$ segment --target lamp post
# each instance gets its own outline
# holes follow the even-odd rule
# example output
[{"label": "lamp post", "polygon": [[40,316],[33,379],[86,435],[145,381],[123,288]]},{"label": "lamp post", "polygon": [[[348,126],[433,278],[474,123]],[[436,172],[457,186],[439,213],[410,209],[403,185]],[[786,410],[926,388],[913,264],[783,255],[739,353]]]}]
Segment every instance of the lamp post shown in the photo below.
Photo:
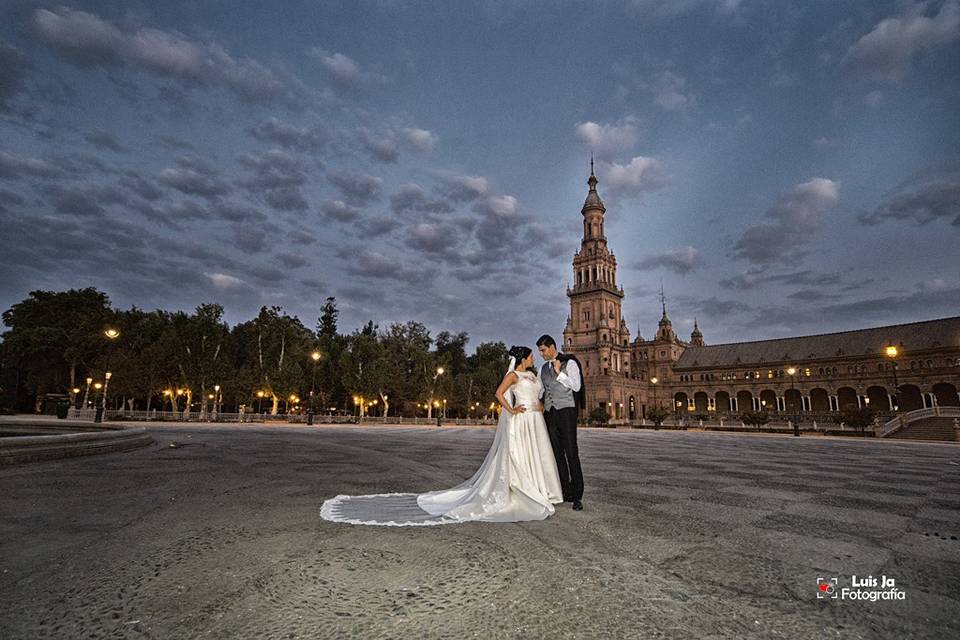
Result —
[{"label": "lamp post", "polygon": [[437,378],[444,373],[443,367],[438,367],[434,376],[433,376],[429,401],[427,405],[428,407],[427,417],[429,420],[432,416],[432,409],[435,405],[433,397]]},{"label": "lamp post", "polygon": [[312,379],[310,393],[310,401],[307,416],[307,425],[313,425],[314,419],[314,400],[316,381],[316,377],[317,365],[321,358],[321,355],[319,351],[314,351],[311,355],[311,359],[313,360],[312,375]]},{"label": "lamp post", "polygon": [[88,377],[85,379],[86,385],[82,408],[87,410],[89,399],[89,395],[90,387],[93,381],[93,377]]},{"label": "lamp post", "polygon": [[94,399],[93,404],[95,408],[95,416],[94,421],[98,423],[102,421],[102,404],[97,396],[103,388],[103,384],[98,381],[93,384],[96,393]]},{"label": "lamp post", "polygon": [[[106,410],[106,406],[107,390],[110,379],[112,375],[109,370],[105,372],[105,381],[102,394],[101,402],[95,414],[95,422],[100,423]],[[108,327],[103,332],[104,336],[111,342],[117,339],[120,335],[120,331],[112,327]],[[106,369],[109,369],[109,362],[110,348],[108,343],[106,363]]]},{"label": "lamp post", "polygon": [[793,404],[794,413],[792,422],[793,422],[793,434],[796,438],[800,436],[798,421],[799,417],[796,413],[796,409],[795,380],[796,368],[791,366],[786,370],[791,379],[791,397]]},{"label": "lamp post", "polygon": [[265,394],[262,390],[258,390],[256,393],[258,400],[257,399],[258,414],[262,414],[262,400]]},{"label": "lamp post", "polygon": [[97,408],[95,415],[95,423],[101,423],[106,410],[106,401],[109,382],[112,376],[112,372],[106,371],[105,374],[105,381],[102,388],[102,392],[101,401]]},{"label": "lamp post", "polygon": [[892,363],[893,380],[894,384],[893,403],[893,411],[896,412],[899,408],[899,386],[897,378],[897,358],[899,354],[899,350],[897,346],[891,343],[890,345],[886,346],[884,352],[886,357],[889,358]]},{"label": "lamp post", "polygon": [[219,410],[219,406],[221,402],[221,395],[220,390],[221,388],[219,384],[214,386],[215,393],[214,396],[213,416],[213,420],[216,421],[218,417]]},{"label": "lamp post", "polygon": [[[658,408],[657,399],[657,386],[659,379],[655,376],[649,379],[653,387],[653,394],[654,408],[655,412]],[[658,421],[654,420],[655,431],[659,429],[659,425]]]}]

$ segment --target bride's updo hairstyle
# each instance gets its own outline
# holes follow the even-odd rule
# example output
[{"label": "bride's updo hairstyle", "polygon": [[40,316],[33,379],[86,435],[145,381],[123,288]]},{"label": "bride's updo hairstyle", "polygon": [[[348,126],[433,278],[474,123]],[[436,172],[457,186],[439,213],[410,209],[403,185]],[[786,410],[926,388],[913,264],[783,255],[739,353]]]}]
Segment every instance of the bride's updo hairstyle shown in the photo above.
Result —
[{"label": "bride's updo hairstyle", "polygon": [[[514,357],[517,365],[531,354],[532,350],[528,347],[522,346],[512,346],[508,352],[508,355]],[[529,367],[528,370],[531,371],[536,372],[535,367]]]}]

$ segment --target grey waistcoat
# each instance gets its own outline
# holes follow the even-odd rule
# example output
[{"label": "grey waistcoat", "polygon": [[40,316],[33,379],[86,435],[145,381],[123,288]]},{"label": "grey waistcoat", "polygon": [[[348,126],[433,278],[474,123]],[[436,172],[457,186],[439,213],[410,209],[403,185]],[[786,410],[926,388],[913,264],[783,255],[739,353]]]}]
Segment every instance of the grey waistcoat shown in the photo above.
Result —
[{"label": "grey waistcoat", "polygon": [[[553,367],[550,363],[544,363],[541,372],[541,381],[544,387],[544,410],[569,408],[576,406],[574,396],[574,392],[559,382]],[[564,370],[566,363],[563,364],[561,369]]]}]

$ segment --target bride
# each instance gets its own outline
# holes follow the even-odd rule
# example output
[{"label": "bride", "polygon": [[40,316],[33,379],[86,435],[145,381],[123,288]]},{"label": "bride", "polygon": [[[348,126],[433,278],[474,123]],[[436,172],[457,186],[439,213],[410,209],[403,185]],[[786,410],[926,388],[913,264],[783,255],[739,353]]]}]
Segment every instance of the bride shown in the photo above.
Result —
[{"label": "bride", "polygon": [[330,521],[360,524],[398,526],[423,526],[475,521],[509,522],[545,519],[555,512],[554,504],[563,502],[562,491],[555,459],[542,413],[543,384],[532,370],[533,356],[531,348],[514,346],[510,350],[510,366],[495,394],[502,407],[492,445],[483,462],[471,478],[452,488],[421,493],[393,493],[356,496],[340,495],[323,502],[320,516]]}]

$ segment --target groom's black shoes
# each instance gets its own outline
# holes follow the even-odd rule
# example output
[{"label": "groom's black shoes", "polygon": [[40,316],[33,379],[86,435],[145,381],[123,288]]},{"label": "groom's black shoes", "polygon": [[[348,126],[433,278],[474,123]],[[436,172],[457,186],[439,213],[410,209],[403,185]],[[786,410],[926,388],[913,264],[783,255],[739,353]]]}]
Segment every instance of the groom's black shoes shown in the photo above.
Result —
[{"label": "groom's black shoes", "polygon": [[583,510],[583,505],[581,501],[579,500],[574,500],[573,503],[573,507],[571,507],[575,510]]}]

